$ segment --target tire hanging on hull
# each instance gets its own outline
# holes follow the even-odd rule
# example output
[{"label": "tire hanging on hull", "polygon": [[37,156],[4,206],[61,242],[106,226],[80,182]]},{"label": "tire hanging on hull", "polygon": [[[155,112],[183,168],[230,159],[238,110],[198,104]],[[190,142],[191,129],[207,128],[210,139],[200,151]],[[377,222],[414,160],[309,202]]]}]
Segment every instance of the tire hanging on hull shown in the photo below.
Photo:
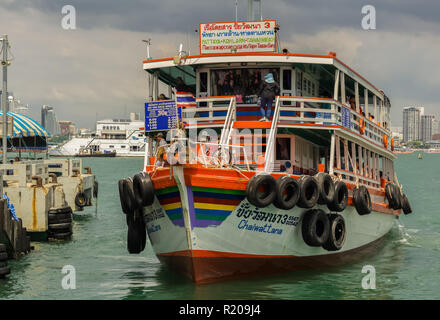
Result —
[{"label": "tire hanging on hull", "polygon": [[133,186],[135,201],[138,208],[140,208],[151,205],[154,201],[154,188],[153,183],[148,173],[144,172],[138,172],[133,178]]},{"label": "tire hanging on hull", "polygon": [[317,203],[321,205],[325,205],[331,202],[333,199],[335,191],[335,188],[333,180],[329,174],[328,173],[320,172],[314,176],[316,179],[318,183],[319,189],[319,197]]},{"label": "tire hanging on hull", "polygon": [[348,189],[345,183],[341,181],[337,181],[335,185],[335,193],[333,199],[333,201],[328,204],[327,205],[327,206],[330,211],[337,212],[342,212],[346,208],[348,200]]},{"label": "tire hanging on hull", "polygon": [[313,176],[303,175],[298,180],[300,188],[300,194],[298,204],[299,207],[309,209],[316,205],[319,195],[319,188],[317,180]]},{"label": "tire hanging on hull", "polygon": [[353,191],[353,201],[356,209],[359,215],[365,215],[371,213],[372,208],[371,199],[368,189],[364,186],[362,185],[358,187],[356,187]]},{"label": "tire hanging on hull", "polygon": [[296,179],[288,176],[282,176],[276,180],[276,196],[274,202],[275,207],[280,209],[289,210],[293,208],[297,203],[299,199],[300,193],[300,188],[299,184]]},{"label": "tire hanging on hull", "polygon": [[329,224],[329,235],[326,242],[323,244],[323,248],[329,251],[336,251],[341,249],[345,242],[346,234],[346,228],[344,219],[341,215],[337,214],[328,214]]},{"label": "tire hanging on hull", "polygon": [[262,208],[266,207],[272,203],[275,199],[276,195],[276,181],[271,175],[267,174],[256,174],[249,180],[246,189],[246,197],[249,202],[253,205],[257,207]]},{"label": "tire hanging on hull", "polygon": [[330,228],[329,221],[325,212],[319,209],[313,209],[306,211],[303,217],[301,225],[302,234],[304,242],[308,245],[314,247],[319,247],[323,245],[327,240],[329,236],[329,232]]}]

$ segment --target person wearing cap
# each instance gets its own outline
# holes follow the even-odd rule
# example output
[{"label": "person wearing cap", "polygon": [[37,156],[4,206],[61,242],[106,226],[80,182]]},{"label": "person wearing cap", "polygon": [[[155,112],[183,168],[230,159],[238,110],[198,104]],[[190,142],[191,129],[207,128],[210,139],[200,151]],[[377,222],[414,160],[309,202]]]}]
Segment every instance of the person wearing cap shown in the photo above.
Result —
[{"label": "person wearing cap", "polygon": [[261,99],[260,110],[263,117],[258,121],[269,121],[270,116],[272,107],[273,101],[276,95],[279,94],[280,87],[274,80],[272,73],[268,73],[265,77],[260,89],[260,93]]}]

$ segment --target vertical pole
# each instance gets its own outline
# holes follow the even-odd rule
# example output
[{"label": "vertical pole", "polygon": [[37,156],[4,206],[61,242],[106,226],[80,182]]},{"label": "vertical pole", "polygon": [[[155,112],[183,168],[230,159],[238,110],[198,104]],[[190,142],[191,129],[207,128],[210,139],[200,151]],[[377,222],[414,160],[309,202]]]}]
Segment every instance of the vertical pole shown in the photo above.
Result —
[{"label": "vertical pole", "polygon": [[329,170],[329,174],[332,175],[333,175],[334,171],[334,167],[335,153],[335,134],[333,133],[331,137],[330,153]]},{"label": "vertical pole", "polygon": [[368,100],[368,89],[364,89],[364,106],[366,117],[368,117],[369,110],[368,105],[369,101]]},{"label": "vertical pole", "polygon": [[342,71],[340,75],[341,89],[341,101],[345,106],[346,100],[345,83],[345,75]]},{"label": "vertical pole", "polygon": [[8,42],[8,36],[3,34],[2,42],[3,58],[2,60],[3,72],[2,107],[3,117],[2,130],[3,164],[6,164],[7,160],[7,112],[8,110],[7,105],[8,101],[7,92],[7,68],[8,60],[7,62]]},{"label": "vertical pole", "polygon": [[377,100],[376,95],[373,95],[373,99],[374,111],[375,124],[376,124],[381,121],[378,119],[377,112]]},{"label": "vertical pole", "polygon": [[359,114],[360,113],[360,109],[359,96],[359,86],[358,82],[355,82],[355,98],[356,110]]}]

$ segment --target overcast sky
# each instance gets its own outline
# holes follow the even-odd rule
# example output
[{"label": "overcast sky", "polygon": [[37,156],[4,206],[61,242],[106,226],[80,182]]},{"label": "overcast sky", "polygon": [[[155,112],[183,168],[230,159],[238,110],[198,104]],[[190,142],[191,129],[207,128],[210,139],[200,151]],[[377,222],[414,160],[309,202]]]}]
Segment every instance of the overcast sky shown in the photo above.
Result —
[{"label": "overcast sky", "polygon": [[[142,61],[146,54],[146,48],[141,39],[152,38],[152,58],[171,57],[176,54],[179,42],[191,47],[191,53],[197,53],[197,38],[194,31],[201,22],[232,21],[235,17],[235,0],[159,0],[0,0],[0,34],[8,34],[15,59],[9,69],[9,89],[25,103],[31,104],[31,115],[39,122],[41,104],[47,104],[54,107],[59,120],[72,120],[80,127],[93,127],[96,119],[121,117],[131,111],[142,112],[147,90],[146,76],[142,68]],[[383,89],[392,101],[392,126],[400,126],[402,122],[402,107],[409,105],[425,106],[425,112],[438,116],[440,80],[439,66],[440,42],[440,1],[436,0],[364,0],[309,0],[305,1],[281,0],[263,1],[263,19],[277,19],[281,27],[280,32],[281,45],[296,53],[317,53],[326,54],[330,51],[335,51],[340,59],[360,73],[377,87]],[[362,14],[360,9],[366,4],[375,5],[377,17],[377,29],[365,31],[361,27]],[[61,26],[62,15],[61,10],[64,5],[72,5],[76,8],[77,30],[64,30]],[[238,15],[240,20],[246,20],[247,0],[238,0]]]}]

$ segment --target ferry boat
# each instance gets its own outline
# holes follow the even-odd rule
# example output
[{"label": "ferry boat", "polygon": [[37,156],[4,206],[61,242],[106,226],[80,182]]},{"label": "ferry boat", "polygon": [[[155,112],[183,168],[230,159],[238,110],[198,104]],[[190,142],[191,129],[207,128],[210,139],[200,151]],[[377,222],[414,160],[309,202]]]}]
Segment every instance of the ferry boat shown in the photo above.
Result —
[{"label": "ferry boat", "polygon": [[49,151],[50,156],[54,156],[105,157],[144,157],[145,153],[145,146],[146,138],[144,132],[144,122],[137,119],[107,119],[97,121],[96,126],[96,132],[92,134],[82,135],[74,137],[63,144]]},{"label": "ferry boat", "polygon": [[[390,130],[390,101],[385,93],[342,61],[334,52],[319,55],[295,53],[257,45],[254,52],[247,47],[218,46],[219,53],[214,45],[206,45],[202,37],[220,37],[218,30],[255,30],[269,30],[267,37],[276,35],[277,23],[270,20],[200,24],[202,53],[196,55],[144,60],[142,65],[155,89],[159,81],[178,89],[183,79],[187,90],[175,94],[175,104],[181,113],[180,126],[168,134],[166,158],[158,156],[163,145],[153,142],[158,132],[148,132],[144,168],[132,178],[120,179],[119,184],[121,206],[127,217],[128,232],[127,243],[129,253],[140,253],[145,247],[147,234],[158,260],[197,283],[339,265],[359,258],[362,254],[376,249],[402,212],[411,213],[409,201],[398,182],[395,172],[392,134]],[[269,72],[281,88],[274,100],[273,111],[268,121],[263,121],[258,104],[259,86]],[[150,87],[153,103],[159,99],[159,92]],[[238,37],[247,34],[234,31]]]}]

